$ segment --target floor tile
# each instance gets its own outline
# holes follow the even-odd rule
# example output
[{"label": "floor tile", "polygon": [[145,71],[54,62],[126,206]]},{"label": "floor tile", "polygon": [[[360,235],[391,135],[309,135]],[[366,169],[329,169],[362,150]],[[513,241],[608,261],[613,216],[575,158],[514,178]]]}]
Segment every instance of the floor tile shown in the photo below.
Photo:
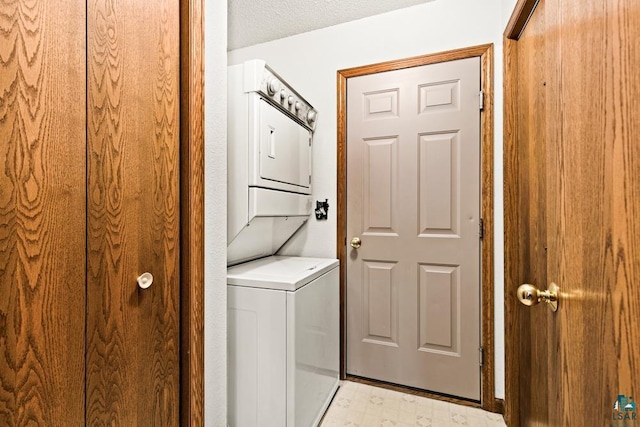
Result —
[{"label": "floor tile", "polygon": [[458,427],[462,426],[475,427],[506,427],[502,416],[484,411],[478,408],[474,408],[385,389],[348,381],[343,381],[338,391],[326,413],[322,422],[321,427]]}]

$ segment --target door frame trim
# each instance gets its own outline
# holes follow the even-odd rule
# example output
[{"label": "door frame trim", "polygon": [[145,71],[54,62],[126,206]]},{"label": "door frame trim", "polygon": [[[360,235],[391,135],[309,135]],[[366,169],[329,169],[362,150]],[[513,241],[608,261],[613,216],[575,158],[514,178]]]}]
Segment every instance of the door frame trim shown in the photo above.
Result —
[{"label": "door frame trim", "polygon": [[180,242],[181,295],[180,302],[180,425],[204,426],[204,129],[204,85],[203,51],[204,39],[203,0],[179,0],[180,12],[180,223],[181,227]]},{"label": "door frame trim", "polygon": [[340,374],[342,379],[346,379],[346,262],[347,258],[346,235],[346,169],[347,165],[346,152],[346,84],[348,78],[473,57],[481,57],[481,89],[484,93],[484,107],[481,114],[481,214],[484,224],[481,255],[481,342],[484,349],[484,363],[481,375],[481,402],[479,406],[488,411],[500,412],[502,408],[502,401],[495,398],[494,351],[494,261],[493,162],[494,158],[493,65],[493,43],[465,48],[340,70],[337,74],[337,254],[340,261]]},{"label": "door frame trim", "polygon": [[504,36],[509,39],[515,40],[519,39],[540,0],[518,0],[511,15],[504,32]]}]

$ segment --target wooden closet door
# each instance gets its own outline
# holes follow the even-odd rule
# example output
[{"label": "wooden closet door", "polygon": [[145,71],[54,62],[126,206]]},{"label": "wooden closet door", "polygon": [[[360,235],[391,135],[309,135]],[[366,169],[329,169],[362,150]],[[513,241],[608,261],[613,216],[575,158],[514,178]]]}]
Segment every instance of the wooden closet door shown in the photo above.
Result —
[{"label": "wooden closet door", "polygon": [[[88,258],[86,386],[87,425],[177,425],[179,420],[179,193],[179,0],[89,0],[88,5],[88,82],[88,154]],[[145,290],[139,288],[135,278],[145,272],[153,273],[153,285]]]},{"label": "wooden closet door", "polygon": [[[535,10],[530,17],[523,6],[512,22],[526,22],[526,28],[507,31],[516,40],[505,43],[505,98],[505,182],[506,350],[506,418],[509,426],[612,426],[637,425],[637,398],[640,391],[640,225],[640,145],[637,140],[640,118],[638,111],[640,95],[637,72],[640,67],[640,47],[639,42],[640,2],[544,0],[527,2]],[[559,286],[557,312],[546,306],[526,307],[518,302],[516,290],[520,283],[530,283],[547,290],[553,282]]]},{"label": "wooden closet door", "polygon": [[85,182],[86,178],[85,39],[86,10],[84,1],[68,0],[63,7],[49,0],[0,2],[0,425],[84,426],[85,276]]}]

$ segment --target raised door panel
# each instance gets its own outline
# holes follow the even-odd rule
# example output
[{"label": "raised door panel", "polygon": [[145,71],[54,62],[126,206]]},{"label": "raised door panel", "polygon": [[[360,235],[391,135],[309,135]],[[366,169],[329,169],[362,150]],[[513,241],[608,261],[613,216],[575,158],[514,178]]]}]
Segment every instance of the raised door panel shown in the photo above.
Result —
[{"label": "raised door panel", "polygon": [[418,291],[419,299],[419,347],[421,351],[443,352],[458,357],[459,343],[460,339],[459,326],[460,325],[458,304],[460,283],[459,282],[458,266],[421,265],[419,273],[419,287]]},{"label": "raised door panel", "polygon": [[35,0],[28,2],[0,2],[0,425],[83,426],[84,422],[85,239],[85,57],[85,3],[73,0],[60,7],[47,0]]},{"label": "raised door panel", "polygon": [[398,346],[398,318],[399,314],[398,297],[399,286],[397,272],[393,270],[397,263],[393,262],[377,262],[363,260],[363,273],[361,309],[363,326],[361,339],[366,343],[386,345],[396,347]]},{"label": "raised door panel", "polygon": [[363,154],[362,158],[363,176],[363,187],[362,191],[363,203],[362,211],[363,234],[397,236],[398,211],[399,207],[398,200],[398,181],[397,177],[398,159],[397,153],[398,147],[398,138],[394,137],[369,139],[363,141]]},{"label": "raised door panel", "polygon": [[419,204],[420,234],[425,237],[439,235],[447,235],[451,237],[459,237],[458,233],[460,220],[458,211],[459,197],[458,178],[460,173],[459,166],[459,151],[460,137],[457,131],[453,133],[440,133],[421,135],[419,141]]},{"label": "raised door panel", "polygon": [[399,88],[391,88],[362,93],[363,101],[363,108],[362,112],[364,121],[370,121],[389,118],[397,118],[399,113]]},{"label": "raised door panel", "polygon": [[[87,109],[88,123],[88,215],[87,366],[86,403],[87,425],[118,424],[177,425],[179,420],[179,193],[179,14],[178,1],[136,2],[93,0],[88,3],[88,105]],[[155,280],[150,288],[144,290],[137,287],[136,278],[144,272],[151,272]]]}]

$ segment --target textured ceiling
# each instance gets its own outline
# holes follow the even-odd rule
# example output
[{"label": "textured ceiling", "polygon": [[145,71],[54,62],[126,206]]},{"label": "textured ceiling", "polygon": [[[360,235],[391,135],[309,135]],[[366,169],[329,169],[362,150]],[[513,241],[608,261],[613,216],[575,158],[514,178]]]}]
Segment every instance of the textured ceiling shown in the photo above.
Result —
[{"label": "textured ceiling", "polygon": [[228,0],[228,51],[289,36],[395,10],[434,0]]}]

